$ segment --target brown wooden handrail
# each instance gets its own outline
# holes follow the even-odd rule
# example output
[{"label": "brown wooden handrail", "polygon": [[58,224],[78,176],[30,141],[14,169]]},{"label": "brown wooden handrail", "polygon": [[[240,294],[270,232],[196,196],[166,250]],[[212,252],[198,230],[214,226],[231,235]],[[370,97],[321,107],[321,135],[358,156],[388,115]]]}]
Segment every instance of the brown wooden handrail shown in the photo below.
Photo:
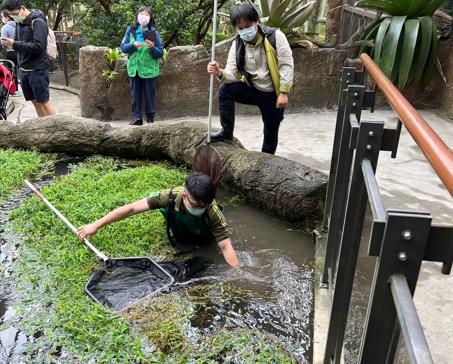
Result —
[{"label": "brown wooden handrail", "polygon": [[366,70],[371,76],[376,84],[383,93],[390,105],[398,116],[428,160],[435,171],[452,196],[453,196],[453,153],[443,141],[428,124],[425,120],[402,94],[397,88],[384,74],[368,55],[363,53],[360,58]]}]

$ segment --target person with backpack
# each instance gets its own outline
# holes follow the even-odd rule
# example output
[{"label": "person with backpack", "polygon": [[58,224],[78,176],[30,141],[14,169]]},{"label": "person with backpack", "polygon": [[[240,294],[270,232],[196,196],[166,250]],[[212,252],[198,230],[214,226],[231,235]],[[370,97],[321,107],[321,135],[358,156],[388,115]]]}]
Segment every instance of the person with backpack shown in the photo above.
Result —
[{"label": "person with backpack", "polygon": [[129,125],[143,125],[142,112],[142,98],[144,94],[146,106],[146,117],[148,123],[153,123],[155,119],[156,106],[155,105],[155,94],[157,82],[157,78],[160,73],[160,60],[163,56],[163,48],[159,32],[156,30],[154,18],[150,8],[143,6],[137,12],[135,22],[127,28],[121,45],[120,46],[121,50],[128,55],[127,69],[130,82],[132,101],[132,115],[134,119]]},{"label": "person with backpack", "polygon": [[12,47],[17,53],[17,59],[20,72],[20,80],[23,93],[26,101],[32,102],[39,117],[51,115],[55,115],[55,110],[50,102],[49,85],[49,63],[47,49],[49,30],[44,13],[40,10],[28,10],[23,4],[21,0],[3,0],[3,10],[7,10],[16,23],[16,30],[14,39],[10,38],[2,38],[1,40],[4,47]]},{"label": "person with backpack", "polygon": [[243,104],[258,106],[261,112],[264,125],[264,138],[261,152],[275,154],[278,142],[278,135],[280,124],[284,117],[284,110],[288,104],[288,94],[292,87],[294,72],[294,63],[290,46],[285,36],[280,30],[267,27],[259,23],[259,16],[255,8],[249,3],[243,3],[234,7],[230,13],[230,21],[239,33],[231,45],[225,69],[221,69],[217,61],[208,63],[207,73],[216,75],[222,85],[219,90],[219,106],[221,130],[211,135],[211,141],[232,140],[235,121],[235,102]]},{"label": "person with backpack", "polygon": [[93,223],[78,229],[78,236],[81,241],[85,238],[90,239],[102,227],[127,218],[134,215],[152,210],[160,210],[167,222],[167,234],[170,242],[178,253],[188,253],[194,251],[197,245],[216,244],[223,255],[224,259],[230,266],[235,268],[239,266],[239,262],[230,238],[227,223],[221,209],[215,201],[215,188],[210,177],[201,173],[195,172],[188,176],[183,187],[177,187],[172,189],[153,192],[147,198],[119,207]]}]

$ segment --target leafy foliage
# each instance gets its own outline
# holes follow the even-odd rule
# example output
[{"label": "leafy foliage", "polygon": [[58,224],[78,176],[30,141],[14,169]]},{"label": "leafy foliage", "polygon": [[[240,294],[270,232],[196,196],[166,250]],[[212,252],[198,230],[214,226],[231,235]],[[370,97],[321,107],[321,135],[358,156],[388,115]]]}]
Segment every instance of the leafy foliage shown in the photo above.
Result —
[{"label": "leafy foliage", "polygon": [[[206,37],[212,18],[212,8],[213,4],[211,0],[176,0],[172,1],[152,0],[148,4],[153,12],[157,29],[160,33],[165,46],[176,45],[199,44]],[[85,14],[75,27],[80,28],[89,38],[91,44],[100,46],[117,47],[121,42],[127,26],[134,22],[136,11],[143,4],[133,0],[120,0],[111,4],[107,10],[98,2],[89,5]],[[219,0],[220,9],[228,0]]]},{"label": "leafy foliage", "polygon": [[102,74],[107,80],[109,84],[115,79],[118,74],[119,73],[114,71],[116,63],[121,57],[122,53],[120,49],[118,47],[113,49],[109,49],[106,55],[107,60],[109,64],[109,69],[107,69],[103,70]]},{"label": "leafy foliage", "polygon": [[261,23],[273,27],[279,28],[287,37],[291,45],[301,44],[302,46],[301,40],[306,41],[306,37],[303,33],[302,28],[304,24],[310,17],[316,8],[317,1],[291,0],[260,0],[253,3],[252,4],[258,12]]},{"label": "leafy foliage", "polygon": [[33,151],[0,150],[0,203],[14,190],[23,184],[23,180],[40,171],[43,173],[47,172],[53,162],[54,156],[46,156],[46,155]]},{"label": "leafy foliage", "polygon": [[[91,301],[84,292],[84,286],[97,262],[94,256],[37,198],[31,198],[11,214],[16,230],[24,236],[24,244],[13,275],[21,302],[16,308],[21,321],[21,329],[32,335],[42,330],[45,349],[41,358],[34,357],[35,361],[50,362],[51,354],[60,346],[75,362],[87,362],[96,355],[96,362],[115,363],[135,362],[144,360],[143,341],[132,335],[128,323]],[[59,179],[51,186],[43,188],[43,193],[71,221],[78,226],[91,222],[118,206],[146,197],[152,191],[183,184],[185,172],[159,165],[123,170],[118,170],[118,163],[111,159],[92,158],[76,168],[72,174]],[[94,244],[109,256],[168,255],[169,251],[163,220],[159,212],[155,211],[130,218],[104,228],[93,240]],[[29,354],[37,348],[29,348]]]},{"label": "leafy foliage", "polygon": [[437,54],[438,44],[436,27],[431,17],[437,8],[442,4],[444,0],[391,0],[387,1],[377,0],[359,0],[356,5],[361,7],[375,9],[390,15],[384,17],[373,26],[364,32],[362,39],[367,40],[374,40],[374,48],[361,48],[359,52],[366,51],[371,55],[376,63],[391,80],[397,83],[399,88],[403,89],[407,85],[412,83],[426,85],[430,80],[435,66],[442,73]]}]

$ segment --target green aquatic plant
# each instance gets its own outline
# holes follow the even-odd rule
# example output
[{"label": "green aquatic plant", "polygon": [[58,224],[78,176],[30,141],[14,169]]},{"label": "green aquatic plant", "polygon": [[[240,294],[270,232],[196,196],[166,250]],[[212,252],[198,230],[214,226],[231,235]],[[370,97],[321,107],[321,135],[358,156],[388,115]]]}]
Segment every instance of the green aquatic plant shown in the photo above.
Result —
[{"label": "green aquatic plant", "polygon": [[[28,345],[27,352],[30,357],[41,362],[46,362],[53,357],[54,352],[63,351],[67,357],[79,362],[87,361],[95,357],[98,363],[142,362],[146,356],[143,350],[145,342],[131,333],[129,323],[91,301],[84,292],[84,286],[97,264],[96,258],[38,199],[33,197],[26,201],[21,207],[10,214],[16,231],[23,236],[23,246],[19,249],[20,257],[16,263],[13,274],[19,300],[15,308],[20,321],[19,327],[28,334],[41,336],[41,340]],[[73,166],[71,174],[58,179],[53,185],[43,188],[43,193],[65,216],[77,226],[87,224],[119,206],[147,196],[153,191],[183,184],[186,172],[160,164],[130,169],[120,169],[119,163],[113,159],[95,157],[78,166]],[[164,222],[158,211],[133,217],[104,228],[91,241],[108,256],[132,256],[149,255],[165,257],[171,254],[166,238]]]},{"label": "green aquatic plant", "polygon": [[23,180],[39,173],[47,173],[51,168],[55,160],[55,156],[51,155],[47,155],[34,151],[21,151],[9,149],[6,150],[0,149],[0,204],[9,196],[11,192],[23,185]]}]

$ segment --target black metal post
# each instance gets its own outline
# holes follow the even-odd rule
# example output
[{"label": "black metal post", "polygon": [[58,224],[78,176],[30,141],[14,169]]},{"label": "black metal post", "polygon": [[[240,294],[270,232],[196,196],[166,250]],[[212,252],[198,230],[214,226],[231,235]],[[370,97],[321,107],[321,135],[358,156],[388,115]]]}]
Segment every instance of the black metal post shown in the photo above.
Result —
[{"label": "black metal post", "polygon": [[400,330],[396,317],[396,310],[389,283],[392,274],[401,274],[406,277],[411,294],[413,295],[427,244],[431,225],[431,214],[400,212],[388,212],[387,221],[376,272],[374,278],[365,326],[364,335],[362,339],[359,363],[373,364],[392,363],[398,342]]},{"label": "black metal post", "polygon": [[340,89],[338,107],[332,154],[326,202],[323,225],[324,229],[328,227],[328,222],[330,218],[334,189],[334,185],[337,169],[337,161],[340,151],[339,149],[343,124],[343,120],[345,113],[345,107],[347,102],[346,97],[347,93],[343,91],[347,90],[348,86],[363,81],[363,72],[358,74],[355,68],[348,67],[344,67],[340,74]]},{"label": "black metal post", "polygon": [[329,232],[327,240],[327,248],[326,252],[323,276],[323,283],[327,284],[334,279],[340,239],[343,226],[348,193],[349,182],[351,177],[350,173],[354,154],[354,149],[350,147],[350,141],[352,133],[352,128],[350,120],[353,113],[359,122],[360,121],[364,94],[365,90],[364,86],[353,85],[344,91],[345,99],[344,111],[337,124],[337,129],[339,137],[337,142],[338,146],[334,151],[332,157],[331,179],[329,179],[329,187],[328,196],[331,200],[331,208],[327,205],[326,210]]},{"label": "black metal post", "polygon": [[[354,276],[360,244],[363,224],[368,198],[361,166],[364,159],[370,160],[373,170],[375,171],[380,150],[384,126],[384,122],[361,122],[360,127],[351,181],[349,187],[346,212],[342,233],[340,237],[340,251],[335,282],[335,288],[329,325],[328,335],[324,359],[324,363],[340,363],[343,346],[344,335],[351,296]],[[350,168],[346,173],[350,175]]]}]

